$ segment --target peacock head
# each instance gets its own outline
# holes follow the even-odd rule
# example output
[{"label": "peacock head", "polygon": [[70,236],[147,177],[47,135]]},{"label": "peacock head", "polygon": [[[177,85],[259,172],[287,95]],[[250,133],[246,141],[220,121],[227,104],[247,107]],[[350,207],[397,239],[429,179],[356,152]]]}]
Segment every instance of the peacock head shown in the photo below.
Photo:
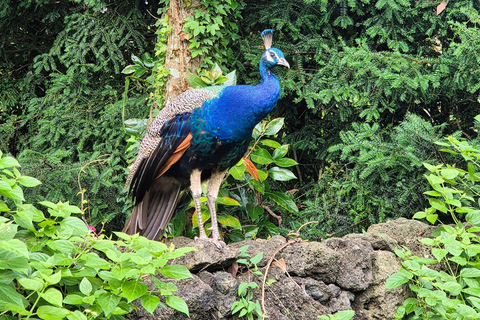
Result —
[{"label": "peacock head", "polygon": [[272,47],[273,33],[274,30],[270,29],[262,31],[261,35],[264,41],[265,51],[261,59],[265,64],[270,69],[276,66],[282,66],[290,68],[289,64],[285,58],[283,52],[276,48]]}]

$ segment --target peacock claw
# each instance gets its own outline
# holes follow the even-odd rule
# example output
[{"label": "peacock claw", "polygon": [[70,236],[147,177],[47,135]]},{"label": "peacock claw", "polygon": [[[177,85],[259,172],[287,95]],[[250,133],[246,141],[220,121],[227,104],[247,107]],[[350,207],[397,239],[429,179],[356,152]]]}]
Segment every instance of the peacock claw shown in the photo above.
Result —
[{"label": "peacock claw", "polygon": [[196,237],[195,236],[194,241],[205,241],[214,244],[219,250],[223,250],[226,246],[225,242],[223,240],[210,238],[206,237]]}]

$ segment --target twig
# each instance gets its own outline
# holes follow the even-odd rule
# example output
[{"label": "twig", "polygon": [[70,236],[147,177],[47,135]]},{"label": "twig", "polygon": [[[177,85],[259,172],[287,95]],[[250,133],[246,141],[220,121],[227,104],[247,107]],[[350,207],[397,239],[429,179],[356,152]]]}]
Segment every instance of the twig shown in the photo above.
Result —
[{"label": "twig", "polygon": [[265,272],[262,283],[262,295],[261,300],[262,314],[262,318],[266,318],[265,299],[265,289],[266,277],[267,277],[270,266],[274,259],[276,255],[277,254],[283,249],[288,246],[294,243],[302,241],[302,239],[298,238],[296,238],[288,241],[278,248],[271,256],[266,266]]},{"label": "twig", "polygon": [[287,235],[287,240],[289,237],[290,236],[297,236],[297,238],[300,234],[300,230],[307,225],[315,223],[317,223],[320,221],[310,221],[306,223],[305,223],[298,228],[296,232],[294,232],[290,231]]},{"label": "twig", "polygon": [[278,225],[281,226],[282,220],[281,216],[275,214],[268,206],[262,205],[260,206],[265,209],[268,213],[278,220]]},{"label": "twig", "polygon": [[298,176],[299,182],[303,182],[303,181],[300,169],[298,164],[298,159],[297,155],[296,150],[293,150],[293,153],[294,159],[297,163],[295,166]]}]

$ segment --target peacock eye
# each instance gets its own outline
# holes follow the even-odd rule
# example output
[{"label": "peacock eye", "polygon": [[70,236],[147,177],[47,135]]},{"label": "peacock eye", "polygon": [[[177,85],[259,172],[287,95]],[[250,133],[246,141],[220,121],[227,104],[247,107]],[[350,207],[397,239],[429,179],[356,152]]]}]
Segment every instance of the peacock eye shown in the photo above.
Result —
[{"label": "peacock eye", "polygon": [[275,57],[275,53],[274,52],[270,52],[270,55],[273,59]]}]

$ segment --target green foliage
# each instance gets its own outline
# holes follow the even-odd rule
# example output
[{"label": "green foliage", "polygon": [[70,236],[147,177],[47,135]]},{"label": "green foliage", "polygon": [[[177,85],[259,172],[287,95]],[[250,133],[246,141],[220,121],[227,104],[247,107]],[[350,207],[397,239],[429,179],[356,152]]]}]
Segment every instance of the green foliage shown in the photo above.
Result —
[{"label": "green foliage", "polygon": [[190,35],[189,41],[192,58],[199,57],[203,57],[201,67],[205,67],[209,65],[213,65],[215,61],[221,63],[227,58],[231,58],[234,54],[233,50],[229,47],[231,41],[239,38],[239,27],[235,20],[241,18],[240,13],[245,4],[243,1],[221,0],[223,1],[213,0],[201,0],[202,8],[195,9],[194,15],[186,17],[183,31]]},{"label": "green foliage", "polygon": [[352,318],[355,314],[356,313],[352,310],[346,310],[342,311],[339,311],[333,315],[326,315],[318,316],[319,319],[330,320],[348,320]]},{"label": "green foliage", "polygon": [[[232,304],[231,309],[233,316],[237,313],[239,318],[244,317],[249,320],[253,320],[255,318],[260,319],[264,318],[261,307],[258,301],[253,302],[253,290],[258,290],[259,288],[256,282],[252,281],[248,283],[244,282],[241,282],[238,288],[238,295],[240,299]],[[242,258],[237,260],[237,263],[245,265],[248,269],[253,268],[252,273],[257,276],[262,276],[263,274],[258,269],[257,265],[263,257],[263,252],[261,252],[254,257],[250,258],[250,254],[245,253],[249,246],[247,245],[240,248]]]},{"label": "green foliage", "polygon": [[[131,236],[121,233],[116,234],[121,240],[114,241],[100,233],[96,234],[94,228],[86,225],[81,219],[73,215],[83,213],[79,208],[68,203],[44,201],[38,203],[47,209],[47,215],[31,204],[24,203],[21,186],[34,187],[41,183],[37,179],[22,175],[18,170],[19,164],[13,157],[3,157],[0,151],[0,212],[6,213],[6,217],[0,217],[0,314],[1,319],[14,319],[22,317],[50,320],[63,319],[75,320],[92,319],[124,319],[122,315],[134,310],[133,300],[139,299],[143,307],[152,314],[158,305],[165,307],[158,296],[165,296],[165,302],[168,306],[188,315],[188,308],[183,300],[172,295],[177,289],[175,285],[155,278],[159,273],[168,278],[181,279],[192,277],[186,266],[167,265],[167,261],[182,256],[194,248],[175,249],[159,242],[151,241],[137,235]],[[148,277],[155,286],[150,290],[143,282]]]},{"label": "green foliage", "polygon": [[[90,224],[98,226],[105,221],[107,230],[122,229],[111,219],[125,212],[125,199],[121,197],[126,164],[124,132],[122,118],[125,112],[129,118],[146,114],[142,108],[145,100],[145,93],[141,87],[129,96],[127,109],[122,108],[121,92],[124,88],[124,79],[119,73],[132,54],[142,56],[142,51],[154,45],[147,43],[145,31],[153,19],[145,10],[127,2],[105,3],[101,1],[78,1],[72,2],[42,1],[35,5],[22,1],[25,12],[20,14],[16,3],[6,1],[2,6],[4,12],[10,12],[1,23],[6,31],[0,39],[2,47],[16,53],[6,55],[0,66],[0,72],[5,76],[0,88],[0,96],[11,96],[2,107],[0,126],[0,149],[17,157],[26,174],[34,175],[44,183],[33,189],[27,190],[25,195],[30,202],[45,200],[54,201],[67,201],[81,205]],[[39,24],[32,30],[30,21],[35,21]]]},{"label": "green foliage", "polygon": [[[477,233],[480,229],[480,212],[478,204],[480,197],[478,183],[480,176],[477,171],[480,167],[480,149],[465,141],[461,141],[453,137],[448,137],[445,142],[438,142],[443,147],[447,147],[443,150],[456,155],[461,155],[467,164],[465,170],[457,167],[442,164],[436,165],[424,164],[430,173],[425,176],[433,190],[424,192],[428,197],[430,206],[414,215],[418,219],[424,219],[434,224],[447,214],[456,222],[454,226],[443,224],[432,234],[433,238],[425,238],[420,241],[424,244],[432,247],[431,252],[433,259],[423,258],[412,256],[408,249],[396,249],[396,254],[403,259],[402,268],[396,273],[391,275],[386,282],[386,288],[394,288],[403,284],[408,283],[415,296],[404,301],[403,305],[397,311],[397,319],[402,319],[407,315],[409,319],[478,319],[480,315],[480,273],[479,269],[480,249],[480,237]],[[442,269],[428,267],[432,264],[440,264]],[[464,217],[466,224],[460,222],[459,216]]]},{"label": "green foliage", "polygon": [[[250,84],[255,84],[256,67],[261,50],[256,49],[261,42],[257,34],[267,27],[275,27],[274,46],[283,50],[292,67],[290,70],[276,70],[282,83],[283,94],[272,116],[284,116],[286,125],[282,133],[282,143],[289,143],[301,170],[298,179],[289,183],[286,189],[299,189],[303,216],[285,229],[294,229],[307,221],[320,220],[319,229],[303,235],[315,238],[361,230],[371,224],[400,216],[410,217],[412,213],[422,209],[426,200],[421,194],[421,163],[428,160],[441,161],[433,143],[441,133],[454,135],[457,129],[471,137],[477,135],[473,129],[473,119],[479,107],[478,74],[478,27],[480,3],[469,1],[449,2],[442,14],[436,15],[437,1],[318,1],[283,0],[279,1],[248,1],[243,13],[245,30],[249,33],[240,41],[238,61],[252,61],[242,67],[235,65],[240,77]],[[408,133],[405,124],[413,125],[420,119],[427,121],[411,136],[396,137],[397,131]],[[410,140],[415,151],[403,150],[402,146],[409,146]],[[283,215],[284,221],[291,221],[290,217]]]},{"label": "green foliage", "polygon": [[231,231],[227,236],[230,241],[240,241],[244,239],[254,239],[260,234],[265,237],[279,234],[279,228],[271,221],[272,217],[266,211],[271,212],[275,209],[294,215],[298,215],[298,209],[290,194],[284,191],[275,191],[271,185],[275,185],[276,190],[283,190],[286,182],[297,178],[288,168],[297,164],[294,160],[286,157],[289,146],[281,144],[270,138],[275,138],[283,126],[284,122],[283,118],[277,118],[272,120],[264,120],[255,127],[249,153],[236,165],[229,170],[231,176],[221,191],[237,201],[240,205],[229,210],[230,213],[235,212],[235,216],[239,217],[243,225],[249,225],[244,227],[242,233],[238,230]]}]

